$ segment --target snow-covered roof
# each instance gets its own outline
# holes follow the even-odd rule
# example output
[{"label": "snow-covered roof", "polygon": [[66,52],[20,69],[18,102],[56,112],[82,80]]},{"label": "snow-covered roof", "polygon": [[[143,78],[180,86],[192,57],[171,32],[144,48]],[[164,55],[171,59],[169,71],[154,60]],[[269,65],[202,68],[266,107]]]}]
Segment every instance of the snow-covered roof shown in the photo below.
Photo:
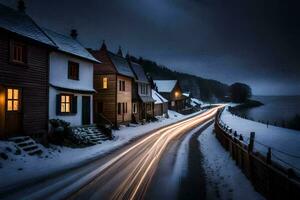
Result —
[{"label": "snow-covered roof", "polygon": [[204,103],[198,99],[194,98],[191,98],[191,101],[195,103],[200,105]]},{"label": "snow-covered roof", "polygon": [[9,31],[31,39],[45,44],[53,47],[57,47],[56,46],[51,40],[43,31],[29,16],[22,12],[13,9],[3,5],[4,4],[0,4],[0,27],[4,29]]},{"label": "snow-covered roof", "polygon": [[70,36],[63,35],[61,34],[48,29],[43,29],[45,32],[52,40],[56,45],[58,48],[58,50],[77,56],[88,60],[90,61],[99,63],[99,61],[92,56],[78,41],[74,39]]},{"label": "snow-covered roof", "polygon": [[129,64],[125,58],[121,56],[115,54],[111,52],[108,53],[108,54],[111,59],[113,63],[116,68],[117,72],[122,75],[130,77],[135,78],[135,77],[129,65]]},{"label": "snow-covered roof", "polygon": [[168,100],[161,96],[157,91],[153,90],[152,91],[152,97],[155,101],[155,104],[165,103],[169,101]]},{"label": "snow-covered roof", "polygon": [[182,93],[183,96],[189,97],[190,95],[190,93]]},{"label": "snow-covered roof", "polygon": [[143,68],[140,64],[130,61],[130,64],[133,71],[136,76],[136,78],[137,80],[142,82],[149,83],[148,79],[147,78]]},{"label": "snow-covered roof", "polygon": [[154,80],[155,85],[156,84],[158,91],[159,92],[171,92],[174,88],[177,82],[177,80]]}]

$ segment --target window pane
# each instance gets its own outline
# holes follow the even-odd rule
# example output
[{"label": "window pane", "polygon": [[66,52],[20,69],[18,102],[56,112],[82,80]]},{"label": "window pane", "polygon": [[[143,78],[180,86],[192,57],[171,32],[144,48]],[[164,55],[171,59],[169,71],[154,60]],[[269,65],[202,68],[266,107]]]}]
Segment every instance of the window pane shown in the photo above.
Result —
[{"label": "window pane", "polygon": [[17,100],[18,98],[19,93],[18,89],[14,89],[13,92],[13,99]]},{"label": "window pane", "polygon": [[7,102],[7,111],[12,111],[13,109],[12,101],[10,100],[8,101]]},{"label": "window pane", "polygon": [[8,89],[7,92],[7,99],[13,99],[13,90],[12,89]]},{"label": "window pane", "polygon": [[65,112],[65,103],[61,103],[61,112]]},{"label": "window pane", "polygon": [[13,109],[14,111],[18,111],[19,103],[18,101],[13,101]]},{"label": "window pane", "polygon": [[66,107],[65,112],[70,112],[70,103],[66,103]]},{"label": "window pane", "polygon": [[65,101],[65,96],[61,96],[61,102],[65,102],[66,100]]},{"label": "window pane", "polygon": [[108,80],[105,76],[103,79],[103,89],[107,89],[107,84]]},{"label": "window pane", "polygon": [[70,96],[65,96],[66,100],[65,102],[69,103],[70,101]]}]

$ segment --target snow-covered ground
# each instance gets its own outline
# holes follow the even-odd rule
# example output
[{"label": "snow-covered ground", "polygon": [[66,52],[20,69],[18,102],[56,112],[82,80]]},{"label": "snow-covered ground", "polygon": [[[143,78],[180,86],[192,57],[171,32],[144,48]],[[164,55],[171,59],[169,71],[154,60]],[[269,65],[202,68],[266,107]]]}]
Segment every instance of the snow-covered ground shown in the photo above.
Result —
[{"label": "snow-covered ground", "polygon": [[134,127],[122,127],[118,130],[113,132],[115,139],[111,141],[106,141],[101,144],[83,148],[72,148],[56,146],[52,145],[51,148],[47,148],[41,147],[44,153],[40,157],[36,156],[30,156],[22,152],[20,156],[15,154],[15,144],[12,142],[8,142],[0,141],[0,152],[4,152],[8,157],[7,161],[0,157],[0,178],[7,181],[0,181],[0,189],[7,186],[20,182],[53,173],[60,170],[70,168],[95,157],[100,156],[117,148],[127,143],[131,140],[148,132],[184,119],[200,113],[201,112],[194,113],[190,115],[182,115],[173,111],[169,111],[169,118],[160,117],[158,122],[149,123],[147,124]]},{"label": "snow-covered ground", "polygon": [[254,150],[264,154],[265,155],[268,149],[267,147],[272,147],[272,159],[282,165],[288,168],[292,167],[296,172],[300,173],[300,131],[298,131],[282,128],[264,124],[241,118],[231,114],[226,108],[221,115],[221,121],[223,122],[239,134],[243,134],[244,140],[248,140],[250,136],[250,132],[255,132],[255,139]]},{"label": "snow-covered ground", "polygon": [[255,191],[251,184],[247,179],[240,169],[236,166],[234,161],[231,158],[228,152],[226,152],[215,137],[213,130],[213,125],[212,125],[201,134],[198,139],[200,143],[200,149],[204,158],[203,162],[204,168],[207,178],[207,199],[220,199],[229,200],[227,199],[237,200],[241,199],[248,200],[256,200],[263,199],[263,197]]}]

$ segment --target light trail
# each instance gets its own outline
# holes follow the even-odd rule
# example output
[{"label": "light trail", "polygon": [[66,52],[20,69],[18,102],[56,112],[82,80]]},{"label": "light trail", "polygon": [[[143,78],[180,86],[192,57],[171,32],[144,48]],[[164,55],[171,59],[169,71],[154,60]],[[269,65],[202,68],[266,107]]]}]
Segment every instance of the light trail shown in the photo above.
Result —
[{"label": "light trail", "polygon": [[[212,119],[220,108],[224,105],[219,106],[211,109],[201,114],[180,122],[158,130],[142,139],[107,162],[92,173],[98,174],[98,178],[114,176],[116,172],[118,173],[124,161],[127,157],[132,160],[126,167],[130,168],[128,170],[124,169],[127,172],[122,179],[118,181],[117,187],[111,191],[110,199],[118,200],[121,199],[141,199],[145,193],[150,182],[157,168],[161,158],[171,140],[177,139],[186,133],[200,125]],[[96,181],[92,181],[87,185],[85,186],[74,195],[73,198],[80,198],[80,195],[85,192],[85,189],[94,184],[96,184]],[[131,154],[138,155],[133,159]]]}]

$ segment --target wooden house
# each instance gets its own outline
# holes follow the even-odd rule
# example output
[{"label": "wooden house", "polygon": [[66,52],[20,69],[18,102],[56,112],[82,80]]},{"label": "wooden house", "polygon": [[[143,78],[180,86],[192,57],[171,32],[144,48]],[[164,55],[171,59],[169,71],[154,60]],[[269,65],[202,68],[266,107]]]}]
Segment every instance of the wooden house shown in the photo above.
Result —
[{"label": "wooden house", "polygon": [[158,91],[152,90],[152,97],[155,101],[154,106],[154,116],[167,116],[168,114],[168,100],[166,99],[157,92]]},{"label": "wooden house", "polygon": [[50,53],[49,61],[50,65],[49,74],[49,119],[60,119],[69,122],[73,126],[90,125],[93,121],[93,94],[95,91],[93,87],[93,63],[101,63],[93,57],[77,40],[77,31],[72,29],[70,36],[63,35],[48,29],[44,29],[44,31],[48,36],[56,45],[58,48]]},{"label": "wooden house", "polygon": [[121,124],[127,124],[131,122],[132,116],[132,81],[135,77],[127,61],[123,56],[121,49],[120,48],[117,54],[108,51],[106,46],[103,41],[102,47],[98,50],[89,50],[95,58],[101,61],[101,64],[94,64],[94,87],[96,91],[94,98],[94,123],[112,123],[117,127]]},{"label": "wooden house", "polygon": [[182,112],[185,107],[185,96],[182,95],[182,90],[177,80],[154,80],[154,83],[158,92],[165,98],[168,100],[169,104],[168,106],[170,110],[174,110],[178,112]]},{"label": "wooden house", "polygon": [[36,24],[25,12],[25,7],[20,4],[18,11],[0,4],[0,138],[4,138],[22,135],[32,135],[45,133],[48,128],[48,88],[49,52],[57,48],[53,42]]},{"label": "wooden house", "polygon": [[152,92],[150,83],[144,71],[142,66],[137,63],[133,62],[128,59],[129,64],[135,76],[134,81],[132,81],[132,121],[134,122],[143,121],[147,121],[154,117],[154,104],[155,100],[152,97]]}]

